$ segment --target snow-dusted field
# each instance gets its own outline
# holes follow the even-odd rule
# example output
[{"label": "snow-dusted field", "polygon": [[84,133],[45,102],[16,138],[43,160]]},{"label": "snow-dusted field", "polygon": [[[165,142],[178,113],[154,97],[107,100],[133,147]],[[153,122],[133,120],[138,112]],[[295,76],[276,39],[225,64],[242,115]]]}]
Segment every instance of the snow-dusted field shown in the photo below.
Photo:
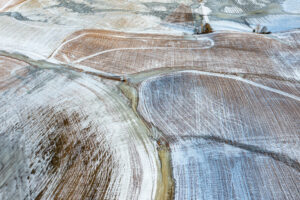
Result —
[{"label": "snow-dusted field", "polygon": [[[228,199],[300,199],[300,4],[299,0],[135,0],[0,0],[0,199],[142,199],[202,199],[207,200]],[[212,34],[196,34],[208,22],[214,30]],[[272,32],[268,34],[253,33],[253,29],[264,32]]]}]

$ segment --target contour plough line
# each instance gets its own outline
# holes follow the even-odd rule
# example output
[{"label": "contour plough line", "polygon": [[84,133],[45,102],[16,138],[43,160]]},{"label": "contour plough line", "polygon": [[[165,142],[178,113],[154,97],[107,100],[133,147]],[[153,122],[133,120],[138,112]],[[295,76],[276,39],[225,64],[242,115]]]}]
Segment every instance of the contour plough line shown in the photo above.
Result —
[{"label": "contour plough line", "polygon": [[[231,140],[216,136],[209,135],[205,135],[203,136],[197,136],[197,138],[200,138],[209,141],[217,142],[218,143],[230,145],[230,146],[261,155],[266,156],[272,159],[280,162],[292,168],[298,172],[300,172],[300,164],[298,161],[291,158],[287,155],[280,153],[278,153],[261,148],[259,146],[248,144],[243,143]],[[168,147],[169,145],[167,141],[164,137],[163,132],[156,127],[153,123],[148,122],[137,110],[138,109],[133,107],[138,118],[142,120],[150,132],[151,132],[150,127],[154,127],[155,129],[159,130],[160,134],[160,139],[156,139],[156,140],[159,145],[160,151],[158,148],[158,153],[163,154],[166,150],[170,155],[170,150]],[[171,187],[174,187],[175,181],[173,175],[172,177],[172,172],[171,172],[168,177],[163,177],[168,180],[169,179],[173,180],[173,185],[172,183]],[[165,160],[160,160],[161,164],[162,165],[167,161]],[[128,93],[127,95],[125,94],[125,95],[128,99],[132,101],[132,97],[128,97]],[[171,165],[171,156],[169,159],[169,165]],[[138,93],[136,93],[137,97],[134,97],[138,99]],[[129,84],[125,84],[129,87],[134,87],[132,86],[127,85]],[[133,105],[132,103],[132,106],[137,106],[137,104]],[[164,158],[160,155],[160,159]],[[125,92],[121,89],[123,93],[125,93],[127,92]],[[169,169],[172,171],[172,168]],[[188,136],[189,138],[192,136]]]},{"label": "contour plough line", "polygon": [[[279,161],[290,167],[291,167],[297,171],[300,172],[300,164],[298,161],[291,158],[287,155],[270,151],[266,149],[260,148],[259,146],[248,144],[243,143],[236,141],[231,140],[217,136],[211,135],[204,135],[202,136],[186,136],[189,138],[193,137],[194,138],[200,138],[206,140],[229,145],[240,149],[259,154],[269,157],[277,161]],[[145,119],[142,116],[139,112],[137,112],[139,116],[138,117],[142,120],[146,122],[144,123],[149,124],[146,126],[152,126],[156,128],[160,133],[163,133],[159,128],[152,123],[151,124]],[[164,139],[164,135],[162,134],[161,135],[161,140],[162,138],[164,142],[168,140]],[[170,145],[166,142],[167,146],[169,146]],[[184,139],[186,137],[180,137]]]},{"label": "contour plough line", "polygon": [[160,0],[151,1],[133,0],[129,1],[61,0],[0,0],[0,34],[2,38],[0,53],[0,112],[0,147],[0,199],[86,198],[91,199],[265,199],[300,199],[300,158],[298,130],[300,92],[299,47],[300,30],[296,22],[300,16],[294,0],[275,0],[213,1],[203,0],[181,1]]},{"label": "contour plough line", "polygon": [[124,76],[105,72],[87,67],[86,66],[76,65],[71,65],[59,63],[54,63],[44,60],[34,60],[26,56],[20,54],[14,53],[9,53],[4,51],[0,51],[0,56],[4,56],[18,60],[27,63],[32,66],[43,69],[59,69],[61,70],[66,69],[84,73],[96,76],[107,79],[119,81],[124,81]]},{"label": "contour plough line", "polygon": [[[112,80],[121,81],[126,81],[126,75],[119,75],[105,72],[80,65],[55,64],[48,61],[42,60],[40,60],[36,61],[23,55],[14,53],[9,53],[4,51],[0,51],[0,55],[16,59],[27,63],[33,66],[35,66],[39,68],[50,69],[68,69],[89,74],[108,79]],[[237,80],[253,86],[279,94],[295,100],[300,101],[300,97],[293,95],[283,91],[266,86],[249,80],[244,78],[240,77],[237,73],[227,74],[213,72],[201,71],[196,69],[188,70],[184,69],[186,70],[179,69],[172,73],[190,72],[195,73],[202,75],[204,75],[224,78]],[[153,76],[148,79],[152,79],[157,78],[157,76]],[[241,73],[240,75],[245,75]],[[157,75],[161,76],[162,74]]]},{"label": "contour plough line", "polygon": [[111,49],[99,52],[85,57],[80,58],[72,62],[73,63],[79,63],[85,60],[98,56],[103,54],[117,51],[132,50],[173,50],[177,49],[182,50],[199,50],[211,48],[213,46],[206,46],[208,47],[191,48],[185,48],[167,47],[153,47],[135,48],[119,48]]},{"label": "contour plough line", "polygon": [[[48,58],[51,59],[68,43],[83,37],[89,35],[106,35],[107,37],[107,34],[100,33],[94,32],[90,33],[86,33],[78,34],[80,35],[73,37],[75,38],[66,39],[52,52]],[[119,38],[134,39],[144,39],[159,40],[163,39],[164,40],[169,40],[165,38],[155,37],[140,37],[132,36],[134,37],[128,36],[114,35],[112,34],[108,36],[111,37]],[[211,39],[206,37],[198,38],[197,36],[197,38],[193,36],[193,40],[201,41],[202,40],[207,40],[211,42],[211,46],[215,45],[214,44],[214,41]],[[176,40],[180,41],[185,39],[179,39],[173,38],[170,40]],[[100,53],[99,51],[98,53]]]},{"label": "contour plough line", "polygon": [[221,137],[208,135],[203,135],[205,136],[198,136],[198,137],[206,140],[213,141],[219,143],[225,144],[241,149],[251,152],[264,155],[273,159],[281,162],[290,167],[291,167],[297,171],[300,172],[300,163],[297,161],[284,154],[278,153],[261,148],[259,146],[241,143],[236,141],[234,141],[227,139]]}]

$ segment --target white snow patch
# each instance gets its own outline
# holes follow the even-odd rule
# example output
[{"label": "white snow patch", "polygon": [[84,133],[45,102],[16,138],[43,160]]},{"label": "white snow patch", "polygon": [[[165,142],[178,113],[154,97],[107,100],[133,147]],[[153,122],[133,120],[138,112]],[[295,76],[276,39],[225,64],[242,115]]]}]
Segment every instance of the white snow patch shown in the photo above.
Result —
[{"label": "white snow patch", "polygon": [[300,14],[300,0],[287,0],[282,4],[284,11],[297,14]]}]

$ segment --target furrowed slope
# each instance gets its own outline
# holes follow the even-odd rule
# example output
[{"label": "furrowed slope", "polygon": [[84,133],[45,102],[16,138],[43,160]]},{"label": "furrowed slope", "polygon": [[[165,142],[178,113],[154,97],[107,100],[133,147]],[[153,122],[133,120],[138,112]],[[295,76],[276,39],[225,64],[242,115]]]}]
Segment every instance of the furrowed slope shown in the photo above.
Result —
[{"label": "furrowed slope", "polygon": [[299,60],[300,52],[296,41],[299,36],[299,31],[289,32],[290,37],[283,38],[279,40],[275,38],[271,38],[256,34],[240,33],[216,33],[208,35],[194,36],[174,36],[166,35],[134,34],[96,30],[84,30],[75,33],[70,36],[52,53],[51,58],[64,63],[72,63],[92,67],[99,70],[119,74],[130,74],[160,68],[171,68],[194,69],[205,71],[225,73],[246,73],[262,75],[277,76],[286,79],[290,79],[299,80]]},{"label": "furrowed slope", "polygon": [[30,67],[30,71],[22,80],[17,82],[13,88],[6,88],[1,92],[0,107],[0,141],[1,147],[0,154],[1,158],[0,165],[0,199],[7,199],[93,199],[154,199],[159,173],[158,156],[155,147],[147,136],[148,131],[130,108],[129,104],[117,89],[115,82],[111,81],[106,82],[98,78],[70,71],[50,70],[42,70]]},{"label": "furrowed slope", "polygon": [[283,91],[265,86],[239,77],[214,73],[191,71],[182,71],[151,77],[142,82],[139,87],[139,99],[138,110],[146,121],[159,129],[162,133],[160,140],[169,144],[172,157],[173,175],[176,183],[175,194],[176,199],[268,199],[282,199],[299,198],[300,194],[296,188],[299,183],[300,162],[300,153],[298,147],[300,143],[299,130],[300,101],[299,90],[296,96]]}]

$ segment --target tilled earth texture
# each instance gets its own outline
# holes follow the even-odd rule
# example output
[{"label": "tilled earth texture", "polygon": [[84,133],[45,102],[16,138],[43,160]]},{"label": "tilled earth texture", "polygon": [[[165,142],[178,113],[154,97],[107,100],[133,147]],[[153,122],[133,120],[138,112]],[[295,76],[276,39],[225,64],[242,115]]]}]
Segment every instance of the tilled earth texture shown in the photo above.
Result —
[{"label": "tilled earth texture", "polygon": [[58,199],[141,200],[155,199],[160,200],[248,200],[300,200],[300,0],[85,0],[0,0],[0,200]]}]

